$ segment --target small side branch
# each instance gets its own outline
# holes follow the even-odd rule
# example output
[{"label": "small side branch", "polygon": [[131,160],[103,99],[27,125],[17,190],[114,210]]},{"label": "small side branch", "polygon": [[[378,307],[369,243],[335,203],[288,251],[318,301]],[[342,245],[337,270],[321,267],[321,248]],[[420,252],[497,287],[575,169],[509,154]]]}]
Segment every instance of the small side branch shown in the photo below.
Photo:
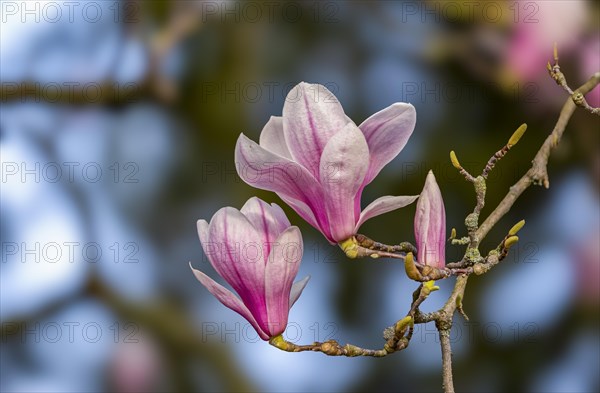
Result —
[{"label": "small side branch", "polygon": [[450,153],[450,157],[452,164],[466,180],[470,182],[474,182],[476,178],[472,176],[467,170],[463,168],[458,159],[455,152],[451,151]]},{"label": "small side branch", "polygon": [[501,149],[494,154],[488,161],[482,173],[482,178],[486,179],[491,171],[495,166],[496,163],[505,156],[512,147],[516,145],[525,132],[527,128],[527,124],[522,124],[513,134],[506,145]]},{"label": "small side branch", "polygon": [[381,349],[368,349],[350,344],[341,345],[336,340],[330,340],[323,342],[316,342],[306,345],[299,345],[286,341],[282,335],[272,337],[269,341],[270,344],[279,349],[288,352],[302,352],[306,351],[319,352],[329,356],[338,356],[355,357],[360,356],[379,357],[383,357],[406,348],[412,336],[412,330],[408,335],[406,334],[413,325],[413,317],[407,316],[395,324],[393,328],[393,332]]},{"label": "small side branch", "polygon": [[387,245],[373,240],[366,236],[358,233],[355,237],[357,241],[359,246],[372,250],[389,252],[390,253],[406,253],[410,252],[415,253],[417,251],[415,246],[408,242],[402,242],[397,245]]},{"label": "small side branch", "polygon": [[409,242],[403,242],[398,245],[387,245],[373,240],[364,235],[358,234],[340,243],[339,244],[347,257],[351,259],[370,257],[374,259],[384,257],[398,259],[405,259],[405,253],[416,252],[416,248]]},{"label": "small side branch", "polygon": [[[564,105],[562,109],[558,120],[552,132],[547,138],[533,160],[533,165],[523,177],[515,184],[510,189],[504,198],[495,209],[481,225],[476,233],[476,237],[480,243],[493,227],[510,209],[521,194],[532,184],[540,184],[549,189],[549,180],[547,172],[547,164],[551,150],[557,146],[562,136],[569,121],[577,106],[570,98]],[[587,93],[597,86],[600,82],[600,72],[595,74],[583,85],[576,90],[583,94]]]},{"label": "small side branch", "polygon": [[[558,62],[558,51],[555,43],[554,50],[554,65],[551,65],[548,61],[547,68],[549,73],[556,83],[564,89],[571,97],[572,102],[576,105],[588,111],[593,114],[600,116],[600,108],[594,108],[586,101],[585,96],[589,91],[584,91],[580,88],[574,91],[569,87],[566,78],[560,69]],[[596,77],[600,77],[600,71],[593,76]]]}]

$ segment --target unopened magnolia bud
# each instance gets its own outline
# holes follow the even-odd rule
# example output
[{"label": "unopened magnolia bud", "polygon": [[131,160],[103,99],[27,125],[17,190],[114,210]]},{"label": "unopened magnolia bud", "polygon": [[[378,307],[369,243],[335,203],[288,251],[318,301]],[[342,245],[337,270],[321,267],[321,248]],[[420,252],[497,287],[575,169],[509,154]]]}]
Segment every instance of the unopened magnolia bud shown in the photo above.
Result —
[{"label": "unopened magnolia bud", "polygon": [[425,282],[423,285],[423,289],[426,295],[429,295],[431,292],[436,291],[440,289],[438,285],[437,287],[434,280],[432,280]]},{"label": "unopened magnolia bud", "polygon": [[447,240],[452,240],[456,238],[457,234],[456,229],[454,228],[452,228],[450,238]]},{"label": "unopened magnolia bud", "polygon": [[406,328],[410,326],[414,326],[414,321],[411,316],[407,316],[397,322],[395,326],[395,331],[399,333],[400,333],[406,330]]},{"label": "unopened magnolia bud", "polygon": [[525,220],[521,220],[512,227],[508,232],[509,236],[513,236],[517,234],[519,231],[525,224]]},{"label": "unopened magnolia bud", "polygon": [[527,124],[524,123],[514,132],[508,142],[508,146],[511,147],[517,144],[525,132],[527,128]]},{"label": "unopened magnolia bud", "polygon": [[451,151],[450,153],[450,157],[452,165],[457,169],[462,169],[462,167],[460,164],[454,151]]},{"label": "unopened magnolia bud", "polygon": [[414,258],[412,253],[410,251],[407,255],[406,253],[405,262],[405,269],[407,276],[411,279],[416,281],[420,281],[422,278],[422,276],[416,266],[414,262]]},{"label": "unopened magnolia bud", "polygon": [[509,236],[504,242],[504,248],[508,249],[518,242],[519,240],[518,236]]}]

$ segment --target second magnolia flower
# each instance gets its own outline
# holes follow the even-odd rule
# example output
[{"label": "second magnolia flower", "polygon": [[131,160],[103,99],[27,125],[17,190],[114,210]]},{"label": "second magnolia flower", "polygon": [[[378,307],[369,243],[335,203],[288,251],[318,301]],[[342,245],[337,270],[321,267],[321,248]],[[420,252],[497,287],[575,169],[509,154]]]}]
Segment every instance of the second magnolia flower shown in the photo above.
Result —
[{"label": "second magnolia flower", "polygon": [[198,220],[198,234],[205,253],[214,269],[238,293],[238,297],[202,272],[192,268],[197,279],[222,303],[248,320],[263,340],[279,335],[286,329],[289,310],[299,297],[308,281],[309,277],[294,283],[303,254],[303,243],[300,231],[297,227],[291,225],[281,208],[275,204],[269,204],[253,196],[240,210],[229,207],[222,208],[213,217],[209,223],[204,220]]},{"label": "second magnolia flower", "polygon": [[346,116],[341,105],[334,95],[322,85],[303,83],[292,89],[286,98],[282,117],[272,117],[262,130],[258,144],[241,134],[237,142],[235,153],[236,167],[241,178],[254,187],[275,192],[304,219],[323,234],[333,244],[342,242],[356,234],[360,226],[368,219],[405,206],[415,201],[418,196],[385,196],[377,199],[361,211],[361,197],[364,187],[370,183],[386,164],[390,162],[405,146],[415,126],[416,113],[412,104],[396,103],[374,114],[358,126]]}]

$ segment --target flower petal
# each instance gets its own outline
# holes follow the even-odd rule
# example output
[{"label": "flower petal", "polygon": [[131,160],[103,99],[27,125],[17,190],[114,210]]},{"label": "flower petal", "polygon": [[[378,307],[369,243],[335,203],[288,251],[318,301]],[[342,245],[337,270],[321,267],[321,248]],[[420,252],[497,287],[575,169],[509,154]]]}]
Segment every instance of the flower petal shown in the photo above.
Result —
[{"label": "flower petal", "polygon": [[[329,225],[327,224],[321,226],[315,216],[311,209],[304,202],[285,196],[280,193],[276,193],[286,204],[294,209],[297,213],[302,218],[316,229],[322,233],[332,245],[338,244],[333,239],[331,235]],[[328,224],[328,220],[324,211],[323,215],[324,215],[323,221]]]},{"label": "flower petal", "polygon": [[213,254],[214,254],[214,250],[209,248],[210,247],[209,232],[209,225],[207,221],[200,218],[197,222],[197,230],[201,244],[206,255],[209,260],[211,260],[211,264],[215,265],[211,259]]},{"label": "flower petal", "polygon": [[288,159],[293,159],[286,143],[283,131],[283,122],[282,117],[275,116],[271,116],[269,120],[261,132],[259,139],[259,143],[263,148]]},{"label": "flower petal", "polygon": [[263,260],[265,265],[272,245],[283,231],[291,225],[282,209],[276,204],[271,205],[256,197],[251,197],[239,211],[252,223],[256,230],[257,234],[262,237]]},{"label": "flower petal", "polygon": [[359,127],[364,134],[366,140],[369,147],[370,157],[369,169],[365,178],[364,185],[369,184],[382,168],[399,154],[406,144],[414,129],[416,122],[416,113],[415,109],[411,104],[403,103],[396,103],[374,114],[364,121]]},{"label": "flower petal", "polygon": [[[257,188],[275,192],[291,206],[299,215],[308,220],[306,209],[300,209],[299,206],[307,206],[316,220],[317,225],[312,224],[323,233],[330,231],[323,199],[323,193],[317,181],[304,167],[297,163],[266,150],[241,133],[236,145],[235,156],[236,168],[240,177],[248,184]],[[299,201],[294,205],[288,202],[291,200]]]},{"label": "flower petal", "polygon": [[444,204],[440,190],[432,171],[430,171],[427,176],[423,190],[417,203],[414,224],[416,243],[418,251],[418,261],[424,264],[440,268],[445,266],[446,221]]},{"label": "flower petal", "polygon": [[369,161],[369,150],[365,138],[356,125],[349,123],[329,140],[323,151],[320,164],[320,181],[325,197],[325,203],[332,236],[335,241],[342,241],[353,235],[355,225],[358,218],[355,213],[354,201],[360,188],[367,170]]},{"label": "flower petal", "polygon": [[290,304],[290,297],[292,285],[299,268],[303,253],[303,245],[301,233],[298,227],[293,226],[289,228],[280,235],[269,257],[265,273],[265,291],[268,319],[268,331],[271,336],[280,334],[284,331],[287,324]]},{"label": "flower petal", "polygon": [[266,331],[267,316],[264,295],[264,279],[265,269],[264,256],[265,250],[262,243],[262,239],[253,225],[241,212],[231,207],[226,207],[219,210],[213,217],[209,226],[209,237],[211,242],[216,242],[218,249],[218,263],[213,265],[217,271],[235,290],[252,313],[261,327]]},{"label": "flower petal", "polygon": [[370,204],[361,212],[360,217],[355,227],[355,234],[359,228],[363,223],[371,218],[406,206],[417,200],[419,196],[384,196],[377,199]]},{"label": "flower petal", "polygon": [[254,328],[263,340],[268,340],[269,336],[259,327],[255,319],[249,309],[243,304],[241,300],[230,291],[216,282],[212,279],[202,272],[193,268],[190,262],[190,267],[198,280],[204,286],[224,305],[244,317]]},{"label": "flower petal", "polygon": [[289,302],[289,307],[291,310],[291,308],[299,298],[311,277],[307,276],[301,280],[296,282],[292,285]]},{"label": "flower petal", "polygon": [[286,97],[283,110],[283,129],[287,146],[294,160],[302,165],[312,174],[317,177],[319,173],[319,167],[321,155],[330,138],[345,126],[349,121],[336,97],[326,88],[319,84],[310,84],[302,82],[293,88]]}]

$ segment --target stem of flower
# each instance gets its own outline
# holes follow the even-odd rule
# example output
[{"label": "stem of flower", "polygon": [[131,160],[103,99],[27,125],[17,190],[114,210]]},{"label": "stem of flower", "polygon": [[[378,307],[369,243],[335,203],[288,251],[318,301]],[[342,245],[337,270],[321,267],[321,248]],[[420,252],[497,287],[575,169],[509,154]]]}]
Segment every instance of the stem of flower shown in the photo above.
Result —
[{"label": "stem of flower", "polygon": [[272,337],[269,341],[270,344],[279,349],[288,352],[302,352],[306,351],[319,352],[329,356],[338,356],[355,357],[359,356],[382,357],[404,349],[408,346],[412,333],[406,334],[413,325],[413,321],[412,317],[408,316],[395,323],[393,336],[388,339],[382,349],[369,349],[363,348],[350,344],[341,345],[336,340],[330,340],[323,342],[316,342],[306,345],[298,345],[287,341],[280,335]]},{"label": "stem of flower", "polygon": [[405,253],[412,252],[414,255],[417,251],[415,246],[408,242],[402,242],[397,245],[387,245],[373,240],[366,236],[358,233],[355,237],[359,246],[372,250],[383,251],[391,253]]}]

